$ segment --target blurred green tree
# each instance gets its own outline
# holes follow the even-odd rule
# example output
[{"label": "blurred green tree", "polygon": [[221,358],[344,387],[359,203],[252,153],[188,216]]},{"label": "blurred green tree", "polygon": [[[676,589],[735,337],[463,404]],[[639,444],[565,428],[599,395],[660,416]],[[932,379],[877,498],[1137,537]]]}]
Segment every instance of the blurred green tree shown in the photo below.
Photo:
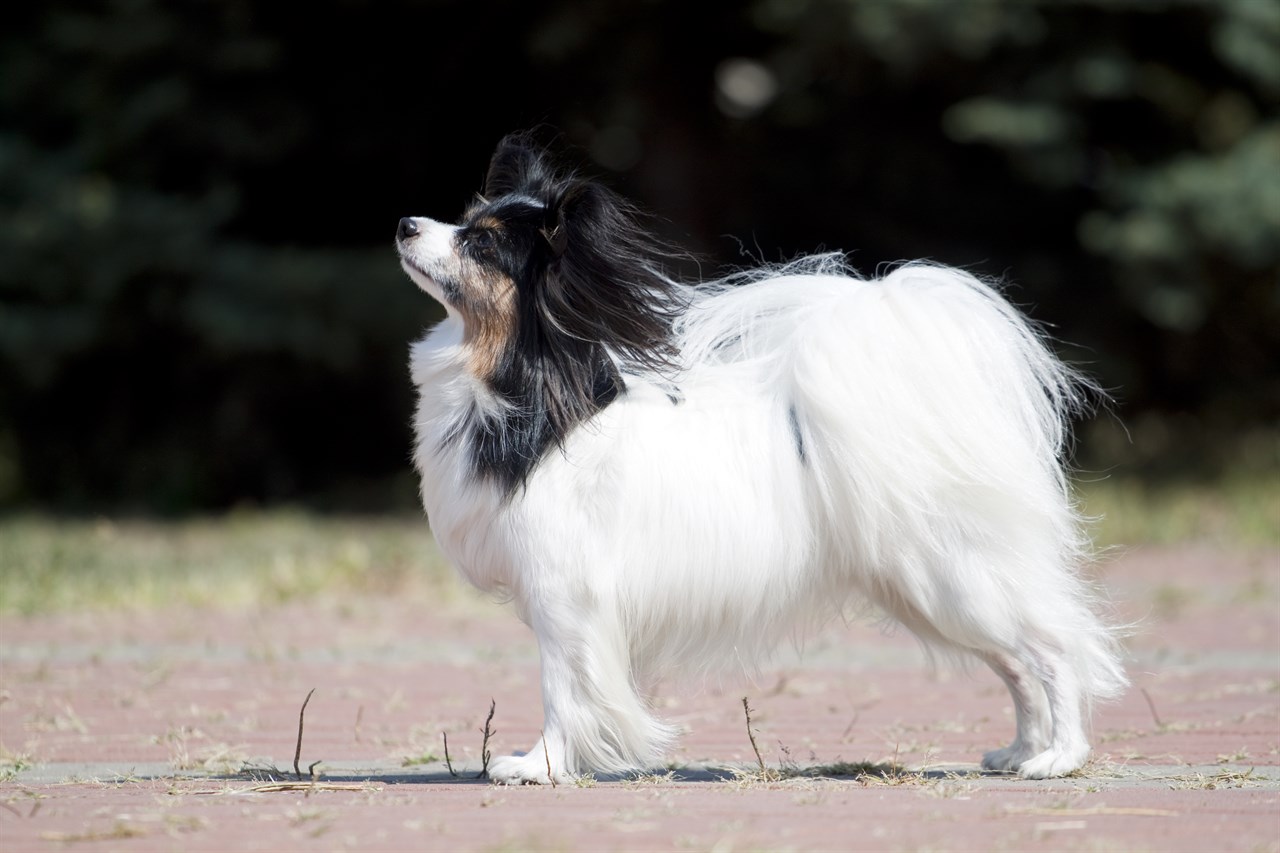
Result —
[{"label": "blurred green tree", "polygon": [[[251,0],[167,3],[156,0],[55,0],[14,9],[0,38],[0,503],[183,509],[252,500],[412,500],[404,481],[411,396],[403,366],[405,346],[437,313],[401,276],[389,247],[395,219],[406,212],[452,217],[478,185],[489,148],[503,132],[544,123],[559,128],[610,181],[664,217],[667,233],[717,261],[783,257],[824,247],[849,249],[860,267],[921,255],[1017,280],[1014,292],[1118,393],[1124,418],[1193,424],[1196,436],[1275,426],[1280,410],[1280,5],[1259,0],[1009,0],[718,0],[692,5],[673,0],[474,4],[441,0],[322,0],[305,10]],[[1183,466],[1208,459],[1195,451],[1168,457]]]}]

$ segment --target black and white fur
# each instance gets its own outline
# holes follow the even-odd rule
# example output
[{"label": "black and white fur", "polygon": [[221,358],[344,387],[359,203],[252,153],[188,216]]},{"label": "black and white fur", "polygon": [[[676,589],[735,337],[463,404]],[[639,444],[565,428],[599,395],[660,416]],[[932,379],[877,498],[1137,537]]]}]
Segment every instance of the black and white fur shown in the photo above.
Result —
[{"label": "black and white fur", "polygon": [[798,628],[868,602],[910,630],[933,652],[985,661],[1010,688],[1018,727],[1011,745],[985,754],[982,766],[1037,779],[1080,769],[1089,754],[1085,728],[1092,701],[1117,695],[1126,684],[1115,642],[1077,568],[1088,551],[1061,462],[1069,423],[1087,389],[997,290],[965,272],[931,264],[906,264],[877,280],[860,278],[837,256],[827,254],[695,286],[680,285],[663,273],[663,253],[626,203],[598,183],[554,170],[540,149],[518,135],[502,141],[493,158],[483,194],[454,226],[419,217],[401,220],[396,244],[406,273],[446,308],[448,317],[412,347],[412,375],[419,392],[415,455],[423,501],[440,546],[467,580],[482,590],[509,598],[536,635],[541,656],[545,736],[525,755],[494,759],[488,770],[503,783],[563,781],[587,772],[622,772],[658,765],[674,734],[646,702],[653,684],[666,675],[759,660]]}]

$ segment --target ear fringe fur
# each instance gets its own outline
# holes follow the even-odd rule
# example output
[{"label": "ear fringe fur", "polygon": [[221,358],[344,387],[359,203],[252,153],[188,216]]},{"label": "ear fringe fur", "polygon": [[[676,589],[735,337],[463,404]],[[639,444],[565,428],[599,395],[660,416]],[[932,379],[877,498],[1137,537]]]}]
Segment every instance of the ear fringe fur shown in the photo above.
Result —
[{"label": "ear fringe fur", "polygon": [[521,485],[547,447],[561,445],[575,426],[587,421],[625,390],[624,374],[631,372],[662,372],[674,370],[676,355],[671,329],[689,301],[681,285],[661,270],[667,250],[641,226],[636,209],[600,184],[554,167],[545,153],[526,133],[505,137],[490,162],[484,196],[495,200],[504,196],[526,196],[544,210],[539,232],[550,249],[517,287],[515,332],[488,384],[504,404],[488,415],[477,440],[493,451],[482,453],[482,468],[496,472],[509,490]]}]

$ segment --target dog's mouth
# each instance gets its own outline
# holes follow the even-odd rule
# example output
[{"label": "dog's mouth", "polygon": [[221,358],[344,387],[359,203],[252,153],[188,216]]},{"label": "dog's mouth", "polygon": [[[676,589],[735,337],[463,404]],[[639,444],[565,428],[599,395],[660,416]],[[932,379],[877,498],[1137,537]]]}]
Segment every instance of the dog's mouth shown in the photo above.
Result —
[{"label": "dog's mouth", "polygon": [[410,278],[420,285],[434,288],[438,287],[438,283],[433,275],[409,257],[402,255],[401,260],[401,265]]},{"label": "dog's mouth", "polygon": [[438,302],[447,306],[449,302],[448,296],[457,294],[449,292],[457,288],[451,288],[447,281],[430,272],[401,251],[401,266],[412,281],[423,291]]},{"label": "dog's mouth", "polygon": [[433,278],[424,268],[417,263],[401,249],[400,254],[400,261],[403,269],[411,276],[418,276],[429,279]]}]

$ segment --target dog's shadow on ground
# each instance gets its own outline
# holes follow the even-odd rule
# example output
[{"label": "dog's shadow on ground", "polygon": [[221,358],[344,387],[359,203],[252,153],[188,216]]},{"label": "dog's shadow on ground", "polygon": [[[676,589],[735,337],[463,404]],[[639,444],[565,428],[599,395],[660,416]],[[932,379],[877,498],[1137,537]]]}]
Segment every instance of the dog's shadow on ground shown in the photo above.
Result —
[{"label": "dog's shadow on ground", "polygon": [[[669,784],[765,784],[798,781],[897,784],[937,782],[960,779],[1017,778],[1016,774],[982,770],[972,766],[914,769],[886,764],[766,768],[732,765],[665,768],[622,774],[597,774],[567,783],[559,783],[559,787],[590,787],[595,784],[618,783],[639,786]],[[420,785],[448,784],[489,786],[495,783],[479,768],[472,766],[449,768],[441,764],[422,767],[392,768],[321,767],[313,777],[267,767],[247,767],[235,772],[206,776],[202,778],[227,782],[250,782],[262,785],[287,785],[302,788],[312,785]]]}]

